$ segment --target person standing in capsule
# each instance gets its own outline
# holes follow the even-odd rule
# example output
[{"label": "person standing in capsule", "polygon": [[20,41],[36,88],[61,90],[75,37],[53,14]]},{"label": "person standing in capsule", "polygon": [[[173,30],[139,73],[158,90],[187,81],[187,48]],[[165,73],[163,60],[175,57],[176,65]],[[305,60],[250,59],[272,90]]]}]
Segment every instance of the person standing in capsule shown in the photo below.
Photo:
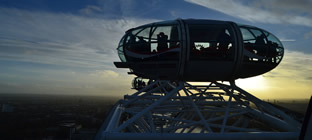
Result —
[{"label": "person standing in capsule", "polygon": [[157,36],[158,45],[157,46],[157,51],[160,52],[165,50],[168,49],[168,43],[167,45],[168,38],[169,37],[162,32],[160,32]]}]

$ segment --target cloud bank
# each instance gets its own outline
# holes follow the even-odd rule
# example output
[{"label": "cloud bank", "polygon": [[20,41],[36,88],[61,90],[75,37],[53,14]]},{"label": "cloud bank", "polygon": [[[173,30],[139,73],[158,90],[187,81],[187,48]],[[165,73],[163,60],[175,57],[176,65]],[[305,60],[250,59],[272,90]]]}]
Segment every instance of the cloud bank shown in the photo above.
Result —
[{"label": "cloud bank", "polygon": [[312,9],[311,11],[312,4],[312,0],[269,0],[271,1],[265,0],[226,0],[186,0],[184,1],[203,6],[204,7],[218,11],[225,14],[245,20],[252,22],[269,23],[273,24],[284,23],[307,26],[312,28]]},{"label": "cloud bank", "polygon": [[[126,75],[126,70],[118,70],[112,63],[119,60],[116,49],[120,39],[128,29],[154,21],[151,19],[125,18],[114,19],[102,18],[95,16],[84,16],[65,13],[54,13],[38,11],[32,11],[9,8],[0,8],[0,19],[3,19],[0,23],[0,62],[2,66],[0,69],[0,86],[1,92],[43,93],[72,94],[114,94],[118,93],[123,95],[127,91],[129,91],[132,77]],[[100,10],[95,7],[86,7],[95,10]]]},{"label": "cloud bank", "polygon": [[112,65],[113,61],[119,60],[116,51],[118,43],[124,32],[130,28],[149,22],[151,20],[141,19],[108,19],[96,18],[60,13],[36,12],[16,9],[0,8],[0,18],[4,19],[0,24],[1,28],[0,29],[0,55],[1,59],[6,59],[19,61],[23,61],[47,64],[62,65],[67,65],[86,67],[96,67],[100,65]]}]

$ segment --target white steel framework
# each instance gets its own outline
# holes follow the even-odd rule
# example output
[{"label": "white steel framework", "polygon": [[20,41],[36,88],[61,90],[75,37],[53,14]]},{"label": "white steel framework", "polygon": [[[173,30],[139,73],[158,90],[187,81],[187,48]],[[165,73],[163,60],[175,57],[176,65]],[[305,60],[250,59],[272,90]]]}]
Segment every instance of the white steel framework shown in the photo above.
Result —
[{"label": "white steel framework", "polygon": [[234,82],[230,82],[230,84],[224,84],[220,82],[214,82],[198,85],[191,84],[187,82],[174,82],[157,80],[132,95],[125,95],[123,100],[119,101],[111,111],[102,127],[97,134],[96,139],[118,140],[125,139],[147,139],[151,140],[168,139],[177,139],[181,140],[198,139],[216,139],[220,140],[229,139],[250,139],[254,140],[261,139],[297,139],[299,135],[301,124],[297,121],[282,111],[265,102],[264,102],[240,88],[236,86]]}]

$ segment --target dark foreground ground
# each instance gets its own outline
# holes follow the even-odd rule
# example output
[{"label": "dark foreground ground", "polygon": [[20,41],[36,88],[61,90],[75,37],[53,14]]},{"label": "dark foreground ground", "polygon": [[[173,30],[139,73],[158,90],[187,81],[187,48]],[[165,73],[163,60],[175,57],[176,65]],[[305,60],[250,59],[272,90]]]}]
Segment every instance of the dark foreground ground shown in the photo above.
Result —
[{"label": "dark foreground ground", "polygon": [[93,96],[80,96],[58,95],[14,94],[0,94],[0,140],[14,139],[19,140],[28,139],[30,140],[41,139],[92,139],[103,122],[108,111],[118,99],[113,97]]},{"label": "dark foreground ground", "polygon": [[[0,94],[0,139],[8,140],[10,139],[23,140],[50,139],[67,140],[65,139],[84,140],[93,139],[97,131],[105,119],[109,110],[116,102],[119,99],[115,97],[93,96],[51,95],[25,94]],[[269,102],[298,113],[299,114],[304,115],[308,104],[308,100],[269,100]]]}]

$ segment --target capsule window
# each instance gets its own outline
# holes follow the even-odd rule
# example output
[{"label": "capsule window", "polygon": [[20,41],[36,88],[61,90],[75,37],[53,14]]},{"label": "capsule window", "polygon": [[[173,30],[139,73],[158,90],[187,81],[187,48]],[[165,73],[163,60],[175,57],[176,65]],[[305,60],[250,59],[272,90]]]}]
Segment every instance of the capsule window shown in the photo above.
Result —
[{"label": "capsule window", "polygon": [[233,34],[229,27],[225,26],[215,25],[189,25],[190,47],[190,60],[203,60],[207,61],[212,60],[220,60],[224,61],[229,60],[233,60]]},{"label": "capsule window", "polygon": [[151,37],[151,45],[152,53],[158,55],[158,60],[178,60],[178,58],[180,50],[180,43],[179,39],[178,30],[177,26],[155,26],[152,28]]},{"label": "capsule window", "polygon": [[268,52],[269,61],[273,63],[279,63],[281,61],[283,54],[284,50],[282,44],[279,40],[278,38],[273,35],[268,33],[267,39],[268,39],[269,54]]},{"label": "capsule window", "polygon": [[122,62],[126,62],[126,58],[124,54],[123,43],[124,45],[124,40],[125,36],[123,36],[119,43],[117,50],[118,54],[119,57]]},{"label": "capsule window", "polygon": [[125,42],[126,53],[127,59],[130,59],[132,61],[149,61],[172,60],[178,60],[180,49],[179,50],[180,44],[178,30],[176,25],[172,26],[160,26],[144,27],[129,31],[124,42]]},{"label": "capsule window", "polygon": [[265,31],[258,29],[253,28],[241,27],[240,29],[242,33],[244,45],[244,61],[251,62],[273,63],[278,63],[281,61],[283,53],[283,49],[282,45],[278,39],[273,35]]},{"label": "capsule window", "polygon": [[268,53],[267,40],[266,36],[261,30],[255,29],[245,28],[241,28],[241,30],[243,38],[245,52],[244,53],[244,61],[255,61],[262,62],[266,61]]},{"label": "capsule window", "polygon": [[143,28],[134,30],[128,34],[126,41],[126,47],[128,50],[134,52],[132,53],[145,54],[143,53],[147,54],[151,52],[150,45],[148,42],[149,41],[149,37],[150,27],[146,28]]}]

